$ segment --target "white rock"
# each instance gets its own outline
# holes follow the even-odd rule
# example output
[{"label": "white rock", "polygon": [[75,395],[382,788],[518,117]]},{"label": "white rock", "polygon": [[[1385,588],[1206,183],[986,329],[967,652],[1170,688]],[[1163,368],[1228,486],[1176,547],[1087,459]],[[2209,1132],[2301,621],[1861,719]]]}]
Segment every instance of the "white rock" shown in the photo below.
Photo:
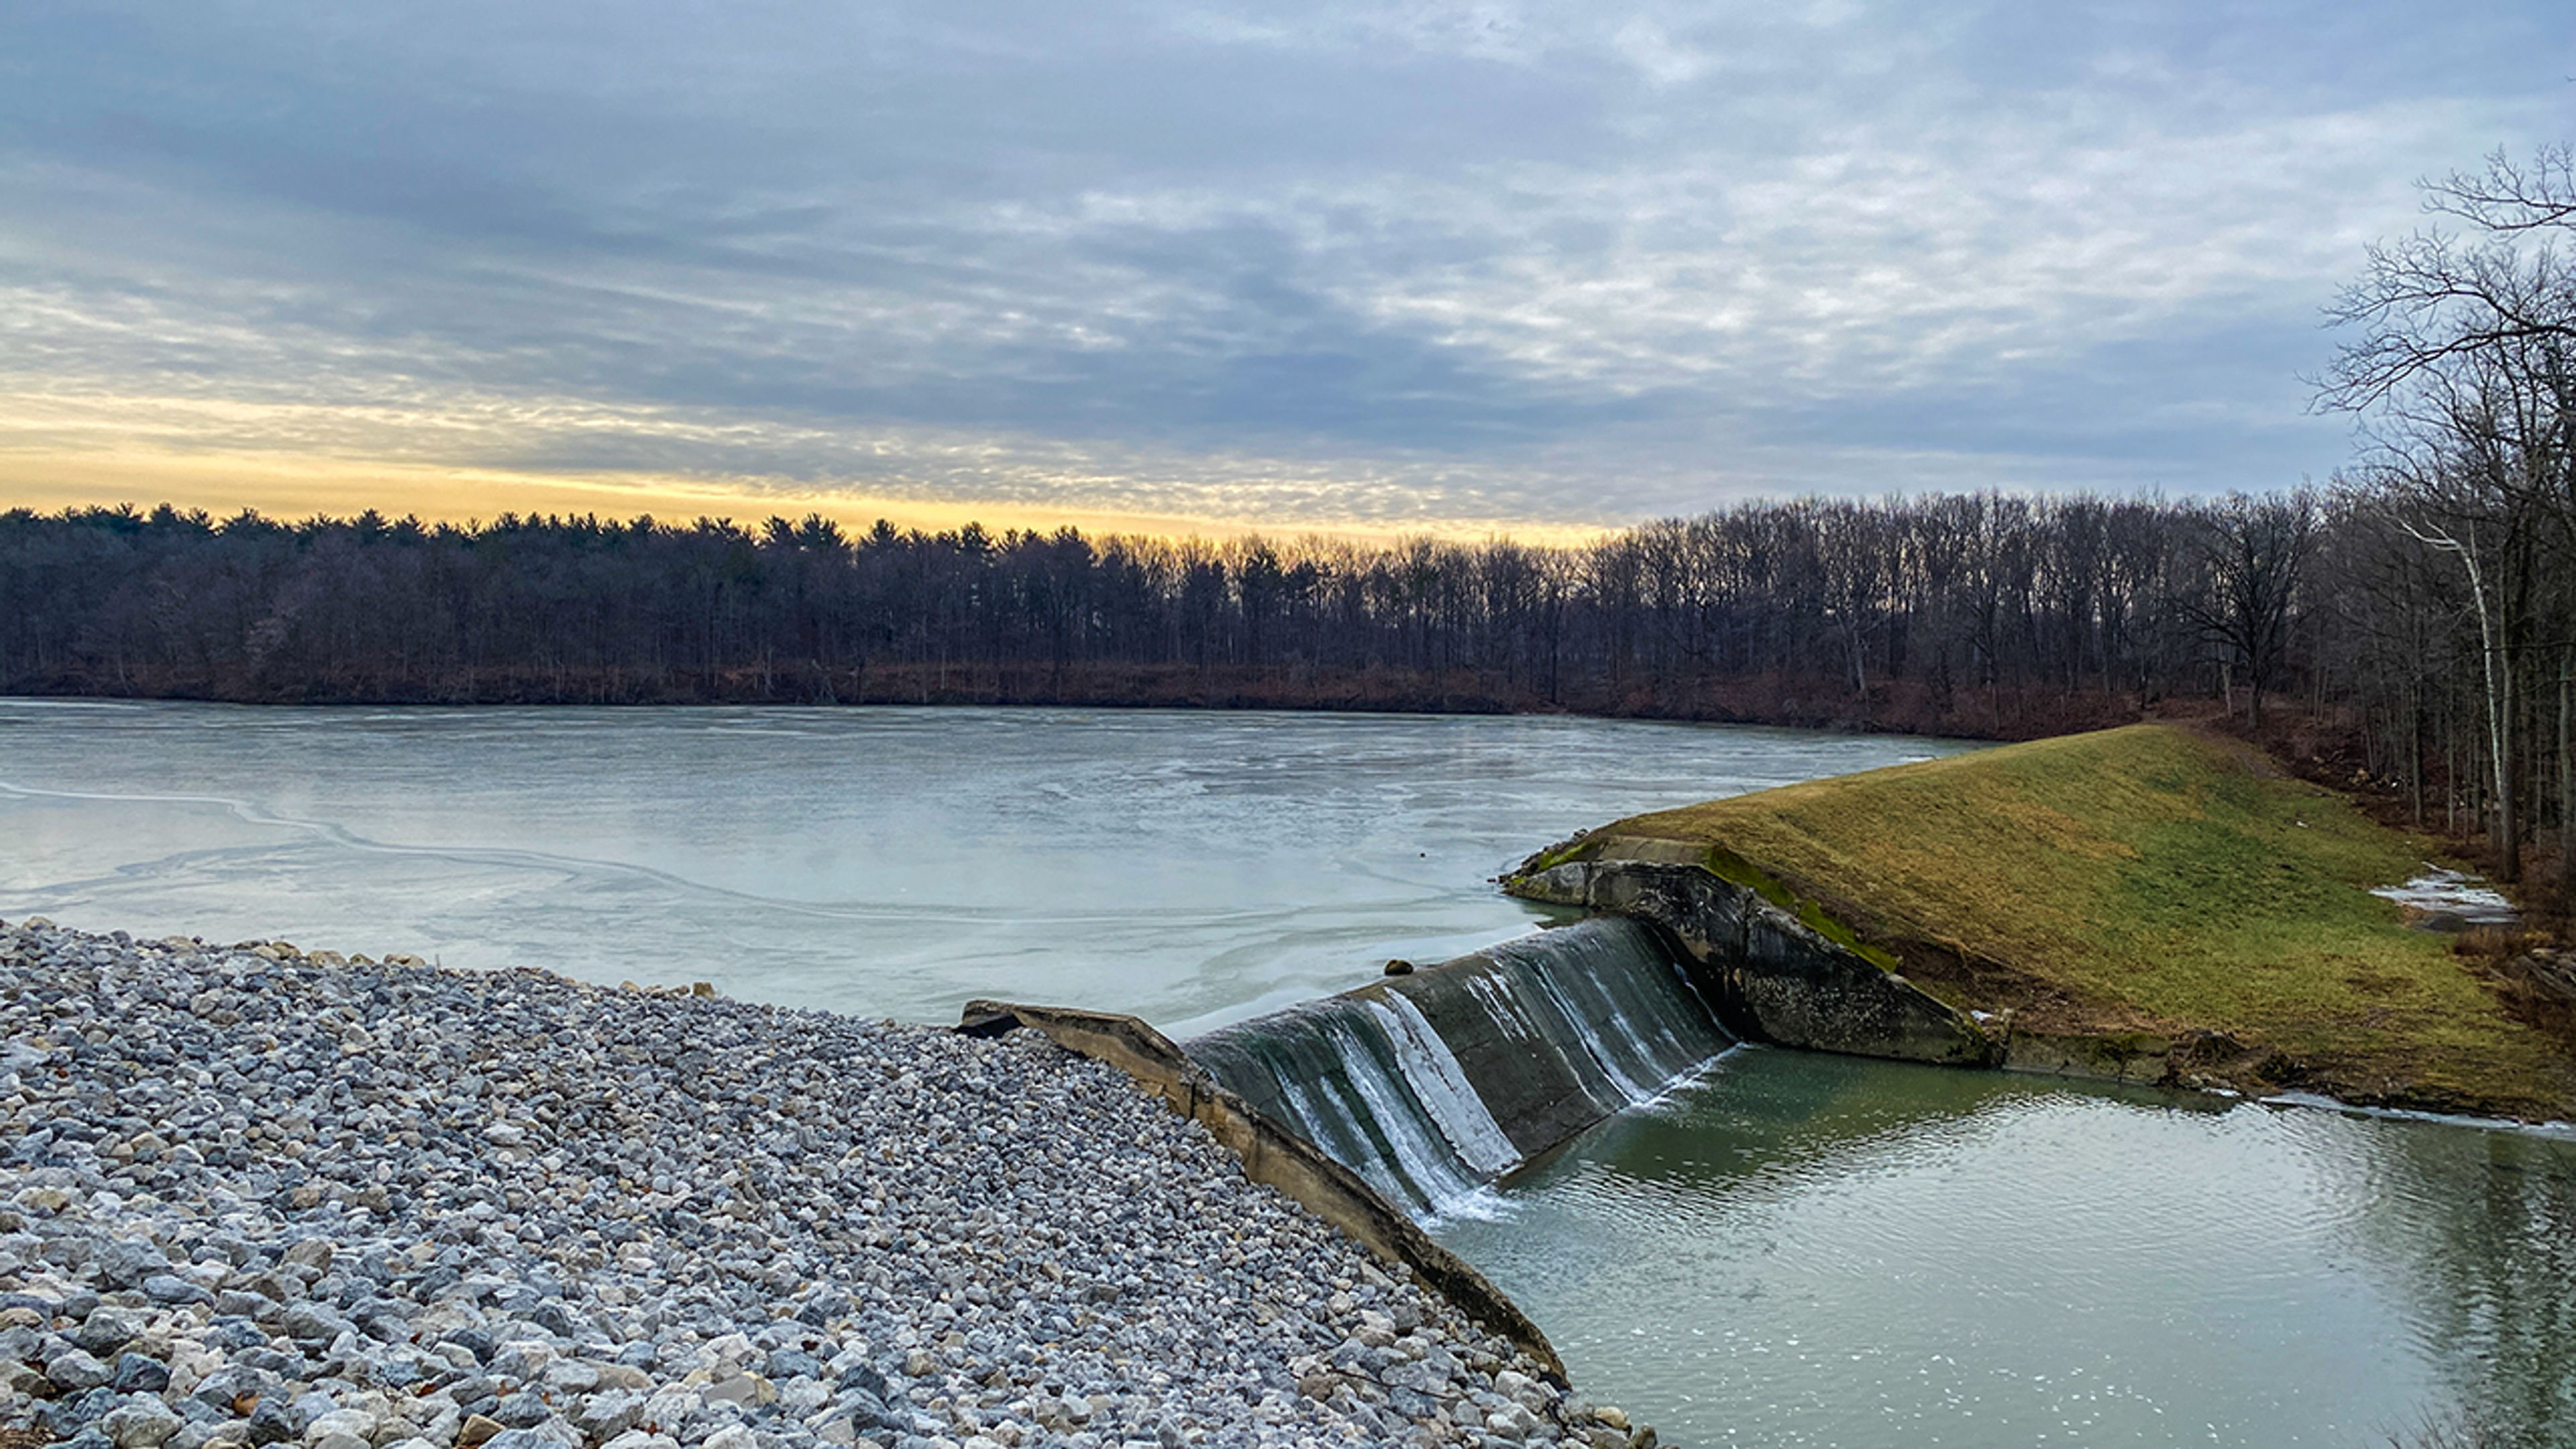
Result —
[{"label": "white rock", "polygon": [[701,1350],[701,1359],[716,1380],[732,1377],[761,1354],[744,1334],[736,1332],[720,1336],[706,1343]]},{"label": "white rock", "polygon": [[551,1343],[535,1339],[516,1339],[500,1344],[494,1358],[495,1367],[511,1362],[520,1377],[530,1380],[541,1378],[559,1355]]},{"label": "white rock", "polygon": [[702,1391],[706,1403],[729,1402],[748,1406],[765,1405],[778,1401],[778,1391],[766,1378],[754,1373],[740,1373],[712,1385]]},{"label": "white rock", "polygon": [[316,1416],[307,1424],[303,1437],[305,1443],[318,1449],[325,1441],[336,1437],[356,1440],[362,1447],[371,1445],[379,1427],[379,1417],[360,1409],[344,1408]]},{"label": "white rock", "polygon": [[643,1370],[629,1365],[612,1363],[597,1366],[597,1386],[601,1389],[618,1389],[649,1392],[653,1387],[653,1379]]},{"label": "white rock", "polygon": [[180,1430],[183,1421],[165,1405],[146,1397],[110,1411],[100,1422],[100,1428],[119,1449],[156,1449]]}]

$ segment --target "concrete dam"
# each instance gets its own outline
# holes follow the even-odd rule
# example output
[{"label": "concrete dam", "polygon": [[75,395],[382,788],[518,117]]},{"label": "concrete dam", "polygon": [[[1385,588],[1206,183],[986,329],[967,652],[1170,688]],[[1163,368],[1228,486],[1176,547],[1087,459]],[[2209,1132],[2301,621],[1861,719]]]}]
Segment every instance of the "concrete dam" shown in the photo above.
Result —
[{"label": "concrete dam", "polygon": [[1736,1044],[1657,929],[1636,920],[1598,916],[1234,1025],[1184,1043],[1182,1049],[1220,1085],[1357,1174],[1388,1201],[1421,1216],[1440,1216],[1465,1204],[1480,1189],[1617,1112],[1650,1100]]},{"label": "concrete dam", "polygon": [[1756,890],[1681,861],[1581,858],[1510,876],[1512,894],[1593,912],[1587,918],[1177,1042],[1135,1017],[990,999],[967,1002],[958,1030],[979,1035],[1032,1027],[1069,1049],[1114,1063],[1237,1154],[1250,1176],[1294,1197],[1389,1261],[1415,1271],[1468,1313],[1536,1353],[1562,1383],[1562,1365],[1534,1322],[1473,1267],[1430,1236],[1426,1222],[1471,1215],[1486,1187],[1564,1146],[1607,1117],[1658,1098],[1743,1040],[1931,1063],[1998,1065],[1998,1044],[1980,1025]]}]

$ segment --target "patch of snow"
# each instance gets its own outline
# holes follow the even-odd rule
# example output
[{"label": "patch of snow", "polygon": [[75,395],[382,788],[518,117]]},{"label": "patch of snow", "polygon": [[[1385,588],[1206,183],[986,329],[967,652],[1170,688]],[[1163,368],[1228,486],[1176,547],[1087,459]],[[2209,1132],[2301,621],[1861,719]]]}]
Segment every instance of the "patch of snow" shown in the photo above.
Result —
[{"label": "patch of snow", "polygon": [[2425,873],[2408,880],[2404,885],[2376,888],[2370,893],[2396,902],[2408,910],[2410,922],[2432,929],[2464,929],[2472,927],[2508,927],[2520,924],[2519,914],[2507,899],[2473,875],[2434,866],[2427,862]]},{"label": "patch of snow", "polygon": [[2334,1111],[2349,1116],[2521,1134],[2560,1141],[2576,1141],[2576,1126],[2557,1119],[2540,1123],[2421,1110],[2370,1106],[2349,1103],[2324,1094],[2294,1091],[2269,1095],[2255,1100],[2268,1107]]}]

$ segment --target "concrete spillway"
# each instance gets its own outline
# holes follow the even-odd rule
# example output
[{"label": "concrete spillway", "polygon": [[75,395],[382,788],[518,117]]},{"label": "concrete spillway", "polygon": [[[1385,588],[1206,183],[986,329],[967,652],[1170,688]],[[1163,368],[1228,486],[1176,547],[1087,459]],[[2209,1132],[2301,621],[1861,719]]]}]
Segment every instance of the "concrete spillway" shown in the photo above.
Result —
[{"label": "concrete spillway", "polygon": [[1656,931],[1633,920],[1597,917],[1213,1032],[1183,1045],[1187,1054],[1223,1086],[1360,1175],[1387,1198],[1422,1215],[1454,1210],[1483,1186],[1618,1111],[1651,1099],[1734,1044]]}]

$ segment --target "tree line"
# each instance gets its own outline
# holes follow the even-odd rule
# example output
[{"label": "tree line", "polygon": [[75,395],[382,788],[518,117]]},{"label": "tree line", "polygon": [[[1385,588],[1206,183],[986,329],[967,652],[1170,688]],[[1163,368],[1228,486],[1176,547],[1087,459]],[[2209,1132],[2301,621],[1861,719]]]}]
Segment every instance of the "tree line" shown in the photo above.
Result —
[{"label": "tree line", "polygon": [[2292,552],[2327,510],[2307,494],[2215,501],[1983,495],[1751,503],[1561,548],[1490,542],[1201,541],[1033,532],[845,530],[821,516],[759,524],[510,516],[475,526],[363,515],[292,522],[127,507],[0,515],[0,685],[13,693],[156,695],[295,702],[1061,702],[1519,709],[2032,734],[2069,719],[2121,718],[2167,695],[2276,693],[2309,658]]},{"label": "tree line", "polygon": [[2261,731],[2290,717],[2332,732],[2354,774],[2395,792],[2418,819],[2484,828],[2513,872],[2534,832],[2576,817],[2576,267],[2576,184],[2565,147],[2426,184],[2431,225],[2377,249],[2333,309],[2346,340],[2317,384],[2320,403],[2361,417],[2363,450],[2329,485],[2223,498],[1965,495],[1747,502],[1574,545],[1262,538],[1179,540],[1033,531],[844,529],[819,515],[757,523],[511,516],[467,526],[362,515],[292,521],[129,507],[0,513],[0,691],[303,702],[987,702],[1580,712],[2028,737],[2209,703]]}]

